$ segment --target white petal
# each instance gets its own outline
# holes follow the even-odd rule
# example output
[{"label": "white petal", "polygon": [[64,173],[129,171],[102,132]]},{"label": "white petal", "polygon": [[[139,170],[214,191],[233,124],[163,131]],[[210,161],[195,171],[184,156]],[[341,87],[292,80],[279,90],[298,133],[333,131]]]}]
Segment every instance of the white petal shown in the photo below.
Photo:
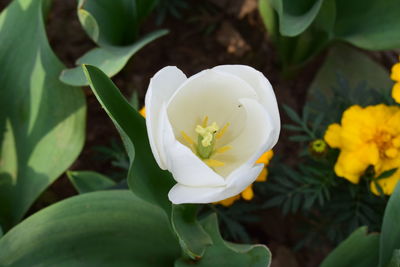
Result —
[{"label": "white petal", "polygon": [[254,182],[261,171],[264,165],[260,164],[254,167],[250,168],[243,168],[239,171],[235,173],[235,179],[233,179],[230,185],[226,187],[193,187],[185,186],[180,184],[176,184],[170,191],[168,195],[171,202],[175,204],[190,203],[210,203],[220,201],[225,199],[236,195],[240,193],[249,185]]},{"label": "white petal", "polygon": [[160,143],[161,138],[160,133],[161,132],[160,125],[160,110],[163,103],[167,103],[174,93],[187,78],[184,73],[177,68],[176,67],[168,66],[157,72],[150,81],[150,84],[145,97],[146,115],[146,125],[151,149],[156,160],[161,169],[166,169],[165,160],[165,153],[163,150],[163,144]]},{"label": "white petal", "polygon": [[272,120],[273,126],[273,131],[272,135],[273,141],[273,145],[275,145],[278,139],[280,131],[280,117],[275,95],[271,85],[267,78],[260,72],[251,67],[243,65],[222,65],[213,68],[213,69],[221,71],[232,74],[242,79],[248,83],[256,92],[259,97],[262,104],[266,109],[270,115]]},{"label": "white petal", "polygon": [[172,128],[166,115],[166,109],[164,105],[161,111],[163,120],[163,127],[162,125],[163,133],[163,142],[167,159],[166,164],[168,170],[172,173],[175,180],[182,185],[193,186],[220,186],[226,184],[225,179],[215,172],[209,167],[187,147],[175,139],[175,137]]},{"label": "white petal", "polygon": [[223,154],[216,154],[215,159],[226,163],[225,166],[219,167],[218,172],[225,177],[229,175],[233,171],[237,169],[241,166],[246,163],[250,166],[254,165],[255,161],[266,151],[272,148],[272,144],[271,135],[273,131],[273,127],[270,116],[262,105],[257,100],[245,98],[247,99],[238,99],[246,115],[245,120],[241,122],[244,126],[243,131],[228,145],[232,148]]},{"label": "white petal", "polygon": [[[221,127],[229,120],[231,119],[237,109],[239,104],[238,99],[243,98],[251,98],[258,99],[256,92],[244,81],[231,74],[214,70],[205,70],[189,78],[172,97],[168,105],[168,115],[176,137],[179,138],[181,131],[186,131],[184,132],[196,141],[197,136],[194,131],[196,125],[201,123],[204,117],[208,115],[210,123],[215,122]],[[230,126],[230,133],[234,134],[235,126],[239,131],[242,127],[242,124]]]},{"label": "white petal", "polygon": [[175,184],[171,189],[168,194],[169,199],[172,203],[176,204],[191,203],[210,203],[215,202],[220,200],[222,193],[225,189],[225,187],[192,187],[186,186],[179,184]]}]

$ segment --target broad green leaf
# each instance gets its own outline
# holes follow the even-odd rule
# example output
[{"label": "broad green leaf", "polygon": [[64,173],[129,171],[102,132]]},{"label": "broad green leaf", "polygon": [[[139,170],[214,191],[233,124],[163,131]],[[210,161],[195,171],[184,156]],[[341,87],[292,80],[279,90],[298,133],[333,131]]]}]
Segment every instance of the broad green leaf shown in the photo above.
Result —
[{"label": "broad green leaf", "polygon": [[107,189],[117,184],[114,181],[107,177],[99,173],[91,171],[67,171],[67,176],[75,188],[80,194],[85,193]]},{"label": "broad green leaf", "polygon": [[[346,45],[337,45],[330,50],[323,65],[318,72],[313,81],[308,91],[308,100],[310,108],[314,111],[322,112],[331,108],[331,104],[336,101],[333,97],[333,88],[340,88],[344,93],[348,94],[350,89],[354,91],[353,93],[359,97],[368,98],[373,102],[375,95],[366,94],[366,92],[360,91],[359,85],[365,82],[365,87],[375,89],[375,92],[381,93],[391,91],[392,83],[386,70],[363,53],[356,50]],[[338,82],[339,76],[345,79],[348,83],[348,88],[341,87]],[[328,102],[322,101],[322,97]],[[361,104],[355,102],[351,104]],[[336,119],[331,116],[331,119]]]},{"label": "broad green leaf", "polygon": [[204,267],[215,266],[219,266],[240,267],[244,266],[261,267],[266,267],[270,266],[271,254],[267,247],[263,245],[239,245],[224,241],[221,236],[218,227],[218,222],[216,214],[212,214],[203,221],[202,224],[206,232],[212,237],[213,245],[207,247],[203,257],[197,261],[183,258],[179,259],[175,262],[175,267],[204,266]]},{"label": "broad green leaf", "polygon": [[118,73],[126,64],[131,57],[139,50],[152,41],[168,33],[167,29],[155,31],[139,39],[139,27],[141,23],[150,13],[157,3],[157,0],[79,0],[77,12],[82,26],[90,37],[99,47],[92,49],[79,58],[76,63],[77,67],[65,70],[61,73],[60,80],[67,84],[77,86],[88,85],[87,81],[80,65],[83,64],[93,65],[99,68],[110,77]]},{"label": "broad green leaf", "polygon": [[390,261],[395,250],[400,249],[400,229],[399,225],[400,219],[400,183],[398,183],[394,192],[391,196],[386,207],[382,225],[380,241],[380,257],[379,266],[383,267],[387,265]]},{"label": "broad green leaf", "polygon": [[0,223],[5,231],[18,222],[41,192],[66,170],[80,153],[83,145],[84,139],[86,104],[81,89],[64,85],[58,79],[58,75],[64,67],[53,53],[48,43],[44,26],[43,15],[43,9],[47,8],[48,1],[36,0],[14,0],[0,15],[0,86],[2,94],[0,98],[0,158]]},{"label": "broad green leaf", "polygon": [[298,35],[307,29],[316,17],[321,7],[323,0],[301,0],[297,1],[285,0],[271,0],[271,4],[275,9],[279,16],[280,33],[284,36],[294,36]]},{"label": "broad green leaf", "polygon": [[375,50],[379,50],[400,48],[400,4],[398,0],[386,0],[382,1],[370,0],[354,0],[350,1],[344,0],[336,0],[337,16],[335,26],[335,35],[337,39],[342,39],[351,43],[356,46],[366,49]]},{"label": "broad green leaf", "polygon": [[79,0],[77,10],[79,19],[83,28],[92,39],[95,42],[101,46],[125,46],[130,45],[137,40],[139,33],[139,26],[150,13],[157,3],[157,0],[115,0],[111,1],[107,0]]},{"label": "broad green leaf", "polygon": [[197,220],[197,214],[198,206],[193,204],[183,204],[181,205],[173,205],[172,207],[171,222],[172,226],[178,237],[182,248],[187,255],[193,259],[200,259],[203,255],[206,247],[212,244],[212,241],[210,237]]},{"label": "broad green leaf", "polygon": [[400,250],[398,249],[394,251],[391,259],[389,263],[386,267],[400,267]]},{"label": "broad green leaf", "polygon": [[91,50],[78,59],[76,63],[78,66],[74,68],[63,70],[60,76],[60,80],[65,83],[70,85],[79,86],[88,85],[87,81],[80,65],[83,64],[93,65],[99,68],[110,77],[111,77],[118,73],[126,64],[133,55],[147,44],[168,33],[168,30],[158,30],[147,35],[133,44],[128,46],[120,47],[115,46],[99,47]]},{"label": "broad green leaf", "polygon": [[174,181],[169,172],[160,170],[152,154],[149,143],[144,119],[127,101],[122,95],[119,90],[103,72],[94,66],[84,65],[83,68],[92,90],[100,103],[112,120],[120,132],[131,159],[132,163],[128,175],[128,183],[132,191],[138,196],[144,199],[162,207],[169,216],[171,209],[171,204],[167,197],[168,192],[173,185]]},{"label": "broad green leaf", "polygon": [[62,201],[42,210],[28,218],[10,231],[0,240],[0,261],[2,265],[9,266],[135,266],[142,267],[171,266],[180,253],[179,245],[169,226],[168,220],[162,210],[138,198],[128,190],[116,190],[114,191],[102,191],[84,194]]},{"label": "broad green leaf", "polygon": [[367,234],[367,227],[363,226],[356,230],[345,240],[336,248],[334,249],[322,263],[320,267],[375,267],[378,265],[379,257],[379,234]]}]

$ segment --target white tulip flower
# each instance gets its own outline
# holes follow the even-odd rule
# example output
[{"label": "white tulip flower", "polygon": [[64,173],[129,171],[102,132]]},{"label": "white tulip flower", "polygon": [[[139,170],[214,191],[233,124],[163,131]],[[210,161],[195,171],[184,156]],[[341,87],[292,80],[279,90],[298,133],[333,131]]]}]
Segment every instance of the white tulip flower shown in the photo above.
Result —
[{"label": "white tulip flower", "polygon": [[238,194],[255,180],[263,168],[263,164],[256,164],[257,159],[265,152],[271,149],[277,142],[280,130],[280,118],[276,98],[269,82],[262,73],[248,66],[240,65],[221,65],[201,72],[188,78],[178,68],[170,66],[164,68],[157,72],[151,80],[145,99],[146,113],[146,124],[151,148],[157,162],[161,169],[170,171],[177,183],[170,191],[168,197],[174,204],[189,203],[208,203],[220,201]]}]

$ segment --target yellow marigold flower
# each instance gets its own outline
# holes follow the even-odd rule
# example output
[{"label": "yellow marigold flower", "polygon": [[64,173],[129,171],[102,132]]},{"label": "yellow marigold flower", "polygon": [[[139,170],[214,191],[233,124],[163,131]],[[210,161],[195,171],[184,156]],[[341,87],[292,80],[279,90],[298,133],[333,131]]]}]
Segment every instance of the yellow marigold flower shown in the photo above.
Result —
[{"label": "yellow marigold flower", "polygon": [[397,82],[400,82],[400,62],[393,65],[391,72],[391,79]]},{"label": "yellow marigold flower", "polygon": [[[215,204],[220,204],[226,207],[231,205],[236,201],[242,198],[243,199],[249,201],[254,198],[254,192],[252,188],[253,185],[251,184],[240,194],[224,200],[214,203]],[[262,171],[259,175],[256,180],[256,182],[265,182],[267,179],[268,171],[266,167],[269,163],[271,159],[273,156],[273,151],[271,150],[266,152],[258,159],[256,163],[261,163],[265,165],[265,166]]]},{"label": "yellow marigold flower", "polygon": [[[392,106],[381,104],[364,108],[356,105],[349,108],[343,113],[341,124],[333,124],[329,126],[325,134],[324,139],[331,147],[340,149],[340,153],[334,168],[335,172],[338,176],[343,177],[353,183],[357,184],[364,173],[368,166],[372,165],[377,176],[386,171],[391,169],[400,167],[400,107]],[[385,194],[391,194],[398,180],[400,180],[400,173],[398,171],[390,177],[378,181],[382,188]],[[371,186],[372,191],[377,193],[376,188]]]},{"label": "yellow marigold flower", "polygon": [[400,104],[400,82],[399,82],[395,83],[395,84],[392,89],[392,97],[396,102]]},{"label": "yellow marigold flower", "polygon": [[144,106],[143,108],[139,110],[139,113],[144,117],[146,117],[146,109]]},{"label": "yellow marigold flower", "polygon": [[392,67],[391,75],[391,79],[395,81],[396,82],[393,87],[392,90],[392,97],[396,102],[400,104],[400,62],[399,62]]}]

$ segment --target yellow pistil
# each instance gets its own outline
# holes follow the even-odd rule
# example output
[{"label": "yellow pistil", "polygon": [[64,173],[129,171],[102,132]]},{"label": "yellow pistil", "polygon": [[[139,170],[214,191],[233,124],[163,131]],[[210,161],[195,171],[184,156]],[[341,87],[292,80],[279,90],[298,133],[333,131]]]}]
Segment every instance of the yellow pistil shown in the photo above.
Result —
[{"label": "yellow pistil", "polygon": [[204,162],[205,163],[210,167],[220,167],[225,165],[225,163],[217,160],[211,159],[207,159],[203,160]]},{"label": "yellow pistil", "polygon": [[199,134],[202,138],[201,142],[202,146],[206,147],[210,146],[214,138],[214,134],[219,130],[219,128],[215,121],[212,125],[205,127],[200,126],[202,125],[197,125],[195,129],[195,132]]},{"label": "yellow pistil", "polygon": [[183,138],[189,145],[193,145],[194,143],[194,141],[183,131],[181,131],[181,134]]},{"label": "yellow pistil", "polygon": [[215,135],[215,138],[218,139],[222,138],[230,124],[228,123],[226,123],[222,129]]}]

